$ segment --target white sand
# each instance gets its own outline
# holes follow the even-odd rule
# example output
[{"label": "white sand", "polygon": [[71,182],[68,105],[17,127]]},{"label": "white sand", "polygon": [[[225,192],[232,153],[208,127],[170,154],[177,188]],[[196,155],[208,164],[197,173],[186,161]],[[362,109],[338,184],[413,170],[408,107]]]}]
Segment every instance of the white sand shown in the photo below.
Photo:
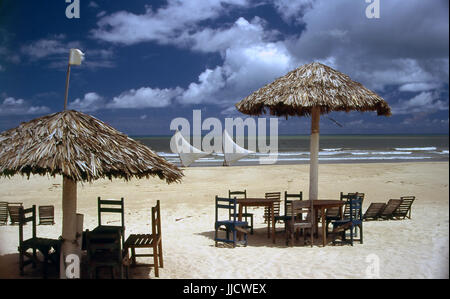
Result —
[{"label": "white sand", "polygon": [[[413,204],[411,220],[364,222],[364,244],[357,243],[353,246],[319,246],[320,240],[315,247],[303,246],[301,241],[292,247],[286,247],[282,224],[278,224],[277,243],[273,244],[267,237],[262,208],[248,210],[255,213],[255,235],[249,235],[249,246],[236,248],[214,247],[214,195],[227,196],[228,189],[246,189],[250,197],[262,197],[266,191],[295,192],[302,191],[307,198],[309,169],[308,165],[190,168],[185,169],[184,183],[168,185],[156,179],[125,182],[121,180],[108,181],[104,180],[78,186],[78,212],[85,215],[84,229],[92,229],[97,226],[97,195],[107,199],[125,197],[126,220],[126,234],[150,232],[150,212],[157,199],[161,200],[164,262],[164,268],[160,270],[160,278],[364,278],[376,259],[379,263],[379,278],[449,278],[449,163],[418,163],[328,164],[320,165],[319,197],[325,199],[338,199],[340,192],[365,192],[364,210],[373,202],[385,202],[389,199],[407,195],[415,195],[417,199]],[[25,206],[51,204],[55,205],[56,226],[38,226],[38,236],[57,238],[61,233],[61,178],[51,178],[35,176],[29,179],[18,177],[0,180],[0,201],[23,202]],[[18,243],[18,226],[0,226],[0,278],[19,278],[17,247]],[[136,277],[154,277],[153,269],[141,268],[131,271]]]}]

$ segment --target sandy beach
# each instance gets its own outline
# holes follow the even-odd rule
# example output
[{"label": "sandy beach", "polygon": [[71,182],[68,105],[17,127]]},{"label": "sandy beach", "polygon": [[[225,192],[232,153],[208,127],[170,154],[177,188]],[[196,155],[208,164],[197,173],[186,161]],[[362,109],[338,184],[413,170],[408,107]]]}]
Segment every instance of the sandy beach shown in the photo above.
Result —
[{"label": "sandy beach", "polygon": [[[89,184],[78,184],[78,212],[84,215],[84,229],[92,229],[97,226],[97,197],[108,198],[125,198],[125,216],[126,234],[150,232],[150,210],[157,200],[161,200],[164,264],[164,268],[160,270],[160,278],[232,278],[236,279],[255,278],[365,278],[375,257],[379,263],[379,278],[449,278],[449,162],[417,163],[320,164],[319,183],[319,197],[325,199],[338,199],[340,192],[365,192],[363,211],[373,202],[386,202],[391,199],[413,194],[418,199],[413,203],[411,220],[364,222],[364,244],[357,243],[353,246],[320,246],[320,241],[313,247],[303,246],[301,241],[292,247],[286,247],[282,224],[278,224],[277,241],[275,245],[267,238],[266,225],[263,221],[263,208],[248,210],[255,213],[255,235],[249,235],[248,247],[214,247],[214,195],[227,196],[228,189],[237,190],[246,189],[249,197],[263,197],[265,192],[302,192],[308,197],[309,165],[281,165],[242,167],[196,167],[183,169],[185,176],[182,183],[169,185],[158,179],[125,181],[121,180],[102,180]],[[25,206],[54,204],[56,224],[52,226],[38,226],[38,236],[56,238],[61,235],[61,188],[62,178],[33,176],[29,179],[17,176],[10,179],[4,178],[0,179],[0,201],[23,202]],[[20,278],[18,263],[18,226],[0,226],[0,278]],[[143,267],[130,271],[134,278],[154,278],[154,270]],[[31,226],[26,229],[26,234],[31,234]]]}]

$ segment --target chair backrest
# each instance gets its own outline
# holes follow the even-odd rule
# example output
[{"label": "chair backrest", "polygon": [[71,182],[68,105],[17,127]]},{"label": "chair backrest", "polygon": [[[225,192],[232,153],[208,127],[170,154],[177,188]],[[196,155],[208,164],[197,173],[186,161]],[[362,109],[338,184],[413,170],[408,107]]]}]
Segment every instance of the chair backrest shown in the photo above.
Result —
[{"label": "chair backrest", "polygon": [[385,207],[387,205],[384,203],[371,203],[367,210],[366,211],[363,216],[364,219],[374,218],[374,219],[378,218],[378,217]]},{"label": "chair backrest", "polygon": [[356,193],[357,194],[351,195],[350,195],[348,204],[350,212],[349,213],[349,218],[345,218],[350,220],[351,221],[357,221],[362,220],[362,208],[363,198]]},{"label": "chair backrest", "polygon": [[6,202],[0,202],[0,225],[5,225],[7,224],[8,216],[8,203]]},{"label": "chair backrest", "polygon": [[39,206],[39,216],[40,224],[43,223],[54,223],[54,206],[52,205],[48,205],[44,206]]},{"label": "chair backrest", "polygon": [[247,194],[246,190],[242,191],[233,191],[229,190],[228,195],[229,198],[247,198]]},{"label": "chair backrest", "polygon": [[[279,216],[280,214],[280,208],[281,196],[281,192],[269,192],[265,193],[265,198],[271,200],[275,200],[274,203],[274,216]],[[268,216],[268,212],[269,210],[267,207],[265,210],[265,216]]]},{"label": "chair backrest", "polygon": [[355,199],[355,197],[356,195],[359,200],[360,198],[362,203],[364,200],[365,194],[363,193],[357,192],[353,193],[343,194],[343,192],[341,192],[340,195],[340,200],[346,200],[346,203],[344,207],[343,218],[345,219],[349,219],[350,217],[350,210],[349,201]]},{"label": "chair backrest", "polygon": [[289,213],[290,208],[289,207],[292,201],[296,199],[301,201],[302,199],[303,201],[302,191],[301,191],[298,193],[290,194],[285,191],[284,198],[284,210],[285,216],[291,216]]},{"label": "chair backrest", "polygon": [[26,223],[31,222],[32,222],[32,239],[36,238],[36,207],[34,204],[31,208],[25,209],[21,206],[18,206],[19,220],[19,245],[21,246],[24,240],[24,233],[23,228]]},{"label": "chair backrest", "polygon": [[88,230],[86,230],[86,247],[88,263],[93,261],[100,257],[100,260],[106,263],[115,262],[113,261],[120,262],[121,260],[121,244],[120,242],[121,236],[119,231],[103,232],[91,232]]},{"label": "chair backrest", "polygon": [[227,215],[231,215],[231,220],[235,222],[237,219],[237,212],[236,210],[237,202],[236,198],[221,198],[217,196],[215,198],[215,218],[216,222],[219,221],[220,214],[220,210],[225,210],[227,211]]},{"label": "chair backrest", "polygon": [[415,199],[415,196],[404,196],[399,198],[402,200],[400,204],[395,211],[395,215],[396,214],[400,216],[406,216],[410,211],[412,205]]},{"label": "chair backrest", "polygon": [[[314,211],[313,206],[313,200],[295,200],[291,202],[290,207],[288,207],[289,211],[288,213],[293,216],[293,222],[292,222],[295,226],[295,222],[303,221],[301,222],[303,223],[308,222],[313,226],[314,226],[315,220],[313,216]],[[305,220],[304,220],[302,216],[304,213],[306,216]]]},{"label": "chair backrest", "polygon": [[10,216],[11,222],[11,224],[18,223],[20,222],[20,216],[19,212],[22,207],[23,209],[23,203],[8,203],[8,211]]},{"label": "chair backrest", "polygon": [[102,200],[101,197],[98,197],[98,225],[101,226],[102,224],[101,217],[102,219],[102,213],[117,213],[121,214],[121,227],[124,228],[124,198],[119,199],[121,200],[116,200],[112,199]]},{"label": "chair backrest", "polygon": [[392,215],[397,208],[399,207],[402,202],[402,200],[400,199],[390,199],[383,210],[381,214],[381,215],[386,216]]},{"label": "chair backrest", "polygon": [[161,226],[160,207],[160,202],[158,199],[157,202],[156,206],[152,207],[152,234],[155,236],[159,235],[160,237],[161,235]]}]

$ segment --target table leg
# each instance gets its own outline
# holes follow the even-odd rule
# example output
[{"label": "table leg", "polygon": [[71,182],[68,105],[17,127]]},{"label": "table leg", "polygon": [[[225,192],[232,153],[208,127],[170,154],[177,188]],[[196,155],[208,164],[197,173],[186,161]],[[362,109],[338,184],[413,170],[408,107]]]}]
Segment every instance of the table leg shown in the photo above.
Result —
[{"label": "table leg", "polygon": [[268,225],[267,229],[267,233],[269,240],[270,238],[270,226],[272,218],[271,213],[272,215],[272,210],[270,206],[268,206],[268,210],[269,214],[267,218]]},{"label": "table leg", "polygon": [[[243,204],[241,204],[243,203],[239,204],[238,221],[242,221],[242,214],[243,208]],[[238,240],[241,241],[242,237],[242,233],[238,231],[237,233],[238,235]]]},{"label": "table leg", "polygon": [[317,222],[318,216],[318,208],[313,208],[314,210],[314,215],[315,219],[314,217],[315,224],[314,233],[317,238],[318,238],[318,220]]},{"label": "table leg", "polygon": [[326,245],[326,224],[325,209],[323,206],[321,209],[321,213],[322,231],[323,243],[323,247],[327,246]]},{"label": "table leg", "polygon": [[272,202],[272,206],[271,208],[272,212],[271,214],[272,228],[272,232],[273,242],[275,245],[276,241],[275,226],[274,209],[274,205]]}]

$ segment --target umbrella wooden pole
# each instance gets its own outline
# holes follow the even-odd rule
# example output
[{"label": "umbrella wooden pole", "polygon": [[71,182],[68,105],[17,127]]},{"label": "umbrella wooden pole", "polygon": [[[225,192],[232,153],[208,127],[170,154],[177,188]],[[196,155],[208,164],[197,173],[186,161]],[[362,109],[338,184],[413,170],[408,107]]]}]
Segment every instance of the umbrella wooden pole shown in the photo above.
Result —
[{"label": "umbrella wooden pole", "polygon": [[63,216],[62,239],[63,237],[60,271],[60,278],[66,278],[66,270],[65,259],[68,255],[73,254],[78,255],[78,249],[76,241],[77,227],[77,216],[76,212],[77,194],[77,182],[65,177],[63,179],[63,197],[62,201],[63,209]]},{"label": "umbrella wooden pole", "polygon": [[319,138],[320,128],[319,124],[320,120],[320,107],[314,107],[311,114],[312,118],[311,128],[310,147],[310,178],[309,195],[309,199],[314,200],[318,199],[318,170],[319,162],[318,164],[319,142]]}]

